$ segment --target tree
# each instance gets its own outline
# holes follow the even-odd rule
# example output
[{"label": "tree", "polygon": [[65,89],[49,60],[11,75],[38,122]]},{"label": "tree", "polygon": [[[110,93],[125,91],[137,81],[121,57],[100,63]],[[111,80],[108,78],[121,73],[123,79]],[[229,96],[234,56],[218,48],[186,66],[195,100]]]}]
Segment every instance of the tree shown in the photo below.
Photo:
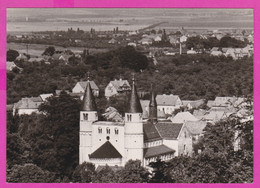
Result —
[{"label": "tree", "polygon": [[7,175],[7,182],[18,183],[48,183],[53,182],[55,181],[54,176],[55,178],[54,174],[42,169],[34,164],[25,164],[23,165],[17,165],[13,166],[9,173]]},{"label": "tree", "polygon": [[7,61],[15,61],[15,59],[19,56],[19,52],[15,50],[9,49],[7,52]]},{"label": "tree", "polygon": [[120,184],[121,183],[147,183],[149,179],[149,175],[150,175],[149,171],[145,168],[141,166],[141,161],[137,160],[129,160],[125,165],[125,167],[121,170],[118,172],[117,172]]},{"label": "tree", "polygon": [[30,161],[29,154],[30,149],[31,149],[29,144],[24,141],[25,140],[18,135],[20,134],[14,133],[8,133],[7,131],[7,164],[8,168],[11,168],[16,165],[24,164],[29,161]]},{"label": "tree", "polygon": [[112,170],[112,168],[107,165],[106,166],[102,168],[98,173],[97,171],[97,174],[93,180],[93,183],[117,183],[118,181],[118,177],[116,173]]},{"label": "tree", "polygon": [[54,47],[52,46],[50,46],[46,48],[42,55],[45,55],[52,56],[55,52],[56,51]]},{"label": "tree", "polygon": [[53,97],[49,98],[47,102],[40,106],[39,110],[43,112],[46,116],[44,123],[47,129],[46,130],[48,134],[46,136],[50,137],[53,142],[55,151],[54,152],[55,160],[57,164],[56,168],[52,170],[55,170],[63,176],[71,177],[73,171],[78,164],[78,155],[79,151],[78,147],[79,143],[79,128],[78,124],[79,120],[80,108],[81,104],[65,92],[61,92],[59,97]]},{"label": "tree", "polygon": [[87,163],[85,162],[82,164],[77,166],[73,173],[72,177],[72,181],[75,182],[84,183],[88,183],[92,182],[92,179],[96,176],[95,165],[91,163]]}]

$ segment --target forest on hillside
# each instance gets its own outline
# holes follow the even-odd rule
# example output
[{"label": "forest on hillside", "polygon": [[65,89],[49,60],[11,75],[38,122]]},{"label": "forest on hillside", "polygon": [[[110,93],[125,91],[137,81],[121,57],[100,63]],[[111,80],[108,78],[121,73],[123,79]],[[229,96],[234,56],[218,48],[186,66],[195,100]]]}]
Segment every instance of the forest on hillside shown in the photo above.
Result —
[{"label": "forest on hillside", "polygon": [[140,52],[136,51],[133,47],[126,47],[104,53],[92,55],[82,53],[82,59],[79,59],[74,56],[70,57],[68,65],[58,61],[52,61],[51,64],[16,61],[16,65],[24,69],[20,72],[16,69],[7,73],[7,103],[10,104],[18,101],[23,97],[38,96],[44,93],[54,93],[56,89],[63,90],[71,90],[79,80],[86,80],[88,70],[90,73],[91,79],[95,81],[100,90],[102,98],[106,87],[110,80],[119,79],[120,75],[123,79],[127,79],[131,84],[132,74],[135,73],[137,87],[139,91],[149,91],[152,82],[156,89],[158,94],[173,94],[178,95],[183,99],[213,99],[217,96],[244,96],[253,95],[253,57],[247,57],[237,60],[224,56],[216,57],[205,54],[188,55],[162,56],[157,58],[158,64],[155,66],[152,61]]}]

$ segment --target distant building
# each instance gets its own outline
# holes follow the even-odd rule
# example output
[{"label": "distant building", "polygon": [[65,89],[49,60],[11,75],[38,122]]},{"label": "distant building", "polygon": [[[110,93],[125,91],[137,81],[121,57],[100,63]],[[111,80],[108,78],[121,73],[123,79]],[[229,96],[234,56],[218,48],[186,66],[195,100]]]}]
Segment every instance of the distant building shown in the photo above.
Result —
[{"label": "distant building", "polygon": [[57,54],[53,54],[52,57],[53,60],[60,61],[67,63],[68,63],[69,58],[73,55],[64,54],[60,54],[56,53]]},{"label": "distant building", "polygon": [[28,62],[35,62],[40,63],[41,62],[45,62],[45,59],[41,57],[38,57],[36,58],[33,57],[29,59]]},{"label": "distant building", "polygon": [[107,42],[110,44],[116,44],[117,42],[117,40],[116,40],[113,38]]},{"label": "distant building", "polygon": [[197,54],[197,53],[195,50],[194,51],[192,47],[190,51],[189,49],[187,52],[187,54]]},{"label": "distant building", "polygon": [[182,43],[187,41],[188,37],[184,35],[180,37],[180,42]]},{"label": "distant building", "polygon": [[239,97],[216,97],[213,103],[212,104],[211,109],[215,111],[220,111],[231,112],[235,111],[235,108],[238,107],[239,104],[243,103],[244,99],[245,98]]},{"label": "distant building", "polygon": [[127,80],[123,80],[120,78],[119,80],[115,79],[114,81],[110,81],[108,85],[106,86],[105,91],[105,97],[109,98],[109,97],[120,94],[125,93],[131,91],[131,88],[129,82]]},{"label": "distant building", "polygon": [[22,60],[27,61],[28,59],[28,57],[24,54],[20,53],[19,56],[16,57],[16,60]]},{"label": "distant building", "polygon": [[206,128],[207,122],[203,121],[187,121],[184,123],[187,128],[188,129],[192,136],[193,143],[196,143],[198,141],[199,137],[203,136],[204,130],[205,126]]},{"label": "distant building", "polygon": [[42,99],[39,97],[33,97],[29,98],[22,98],[21,100],[14,104],[13,109],[13,114],[17,114],[16,113],[19,115],[27,114],[28,115],[32,114],[33,112],[37,113],[39,112],[38,110],[39,106],[43,103]]},{"label": "distant building", "polygon": [[204,100],[202,99],[198,100],[193,100],[195,101],[191,100],[182,100],[182,102],[183,106],[187,107],[189,110],[192,109],[197,108],[203,104],[204,104]]},{"label": "distant building", "polygon": [[152,43],[152,39],[148,38],[144,38],[140,40],[139,43],[141,43],[143,45],[151,45]]},{"label": "distant building", "polygon": [[13,62],[7,61],[6,64],[6,69],[7,71],[11,71],[15,68],[16,68],[20,70],[21,70],[23,69],[19,67]]},{"label": "distant building", "polygon": [[[83,92],[84,94],[87,85],[87,81],[80,81],[82,82],[77,82],[73,89],[72,88],[72,93],[77,94],[82,94],[81,96],[83,96]],[[95,82],[94,81],[90,81],[90,83],[92,90],[94,96],[98,97],[99,95],[99,89]]]},{"label": "distant building", "polygon": [[157,107],[159,111],[164,111],[166,115],[167,114],[171,114],[173,113],[175,109],[179,109],[182,105],[182,103],[178,95],[168,95],[162,94],[164,95],[157,95],[156,98],[157,103]]},{"label": "distant building", "polygon": [[175,123],[183,123],[189,121],[196,121],[200,120],[198,119],[189,112],[180,112],[178,113],[172,118],[171,119],[172,122]]},{"label": "distant building", "polygon": [[227,113],[223,111],[210,111],[208,112],[203,116],[201,120],[204,121],[211,123],[215,123],[223,119],[224,119],[228,118],[231,113]]},{"label": "distant building", "polygon": [[132,42],[131,42],[126,45],[136,47],[137,46],[136,43]]}]

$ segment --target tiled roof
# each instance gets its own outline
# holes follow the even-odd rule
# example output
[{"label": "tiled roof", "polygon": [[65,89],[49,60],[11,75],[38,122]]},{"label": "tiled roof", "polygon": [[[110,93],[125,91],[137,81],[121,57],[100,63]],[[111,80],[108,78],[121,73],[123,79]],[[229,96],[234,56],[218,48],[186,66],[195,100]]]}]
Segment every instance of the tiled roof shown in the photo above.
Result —
[{"label": "tiled roof", "polygon": [[186,121],[198,121],[198,119],[193,116],[190,112],[180,112],[172,118],[172,122],[175,123],[182,123]]},{"label": "tiled roof", "polygon": [[192,108],[196,108],[203,104],[204,102],[204,100],[202,99],[198,100],[193,100],[195,101],[189,100],[182,100],[183,105],[186,106],[189,104],[190,104]]},{"label": "tiled roof", "polygon": [[103,159],[108,158],[122,158],[122,156],[116,149],[108,140],[107,142],[106,142],[95,151],[91,154],[90,153],[89,158]]},{"label": "tiled roof", "polygon": [[163,122],[159,122],[155,125],[161,137],[165,139],[177,139],[180,132],[182,128],[183,124],[181,123],[173,123],[169,121],[165,121]]},{"label": "tiled roof", "polygon": [[46,99],[53,96],[53,94],[51,93],[49,94],[41,94],[40,96],[42,100],[42,101],[46,101]]},{"label": "tiled roof", "polygon": [[[90,83],[91,89],[94,90],[99,90],[99,89],[93,80],[89,81]],[[84,90],[85,90],[87,85],[87,81],[82,81],[84,82],[78,82],[79,84],[83,89]]]},{"label": "tiled roof", "polygon": [[158,156],[166,154],[174,153],[176,151],[164,145],[159,145],[161,146],[158,146],[147,148],[144,149],[144,157],[146,158]]},{"label": "tiled roof", "polygon": [[214,102],[213,100],[208,100],[207,105],[207,106],[211,108]]},{"label": "tiled roof", "polygon": [[204,115],[204,119],[206,120],[217,121],[223,118],[224,116],[225,118],[225,112],[223,111],[210,111],[209,113]]},{"label": "tiled roof", "polygon": [[161,137],[156,128],[154,124],[153,124],[149,121],[143,124],[144,132],[144,138],[145,142],[153,141],[156,140],[160,140],[161,138]]},{"label": "tiled roof", "polygon": [[131,89],[129,82],[126,80],[113,80],[115,81],[110,81],[110,83],[114,86],[117,91],[120,90],[122,90],[124,88],[128,90],[132,90]]},{"label": "tiled roof", "polygon": [[157,95],[156,98],[157,105],[173,106],[177,105],[177,101],[179,98],[179,96],[177,95]]},{"label": "tiled roof", "polygon": [[202,134],[203,133],[203,129],[206,127],[207,123],[208,122],[202,121],[195,121],[197,122],[191,121],[187,121],[189,122],[185,122],[185,125],[187,128],[191,133],[191,134],[196,135]]},{"label": "tiled roof", "polygon": [[108,107],[105,112],[105,113],[102,114],[102,116],[104,116],[108,121],[112,121],[121,122],[123,121],[123,118],[119,113],[114,107]]},{"label": "tiled roof", "polygon": [[38,97],[34,97],[30,98],[23,98],[14,105],[15,109],[38,109],[39,107],[42,103],[42,101],[39,102]]}]

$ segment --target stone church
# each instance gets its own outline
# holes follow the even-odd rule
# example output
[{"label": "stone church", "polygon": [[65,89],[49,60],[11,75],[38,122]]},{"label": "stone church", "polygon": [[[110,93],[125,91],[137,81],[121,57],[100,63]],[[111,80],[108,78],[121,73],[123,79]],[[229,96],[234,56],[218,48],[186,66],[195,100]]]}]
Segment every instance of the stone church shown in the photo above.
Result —
[{"label": "stone church", "polygon": [[149,116],[148,120],[143,120],[142,115],[142,109],[135,84],[135,80],[133,79],[132,87],[127,111],[125,113],[124,122],[99,121],[98,118],[97,108],[90,83],[88,79],[84,95],[82,109],[80,112],[80,130],[79,161],[81,165],[84,162],[90,162],[98,166],[108,165],[111,166],[124,166],[128,160],[140,160],[143,166],[147,166],[151,162],[155,161],[159,158],[162,160],[169,160],[178,155],[190,155],[192,152],[192,137],[189,131],[182,122],[177,124],[171,122],[170,120],[157,120],[157,106],[155,93],[152,89],[151,93],[151,97],[149,105]]}]

